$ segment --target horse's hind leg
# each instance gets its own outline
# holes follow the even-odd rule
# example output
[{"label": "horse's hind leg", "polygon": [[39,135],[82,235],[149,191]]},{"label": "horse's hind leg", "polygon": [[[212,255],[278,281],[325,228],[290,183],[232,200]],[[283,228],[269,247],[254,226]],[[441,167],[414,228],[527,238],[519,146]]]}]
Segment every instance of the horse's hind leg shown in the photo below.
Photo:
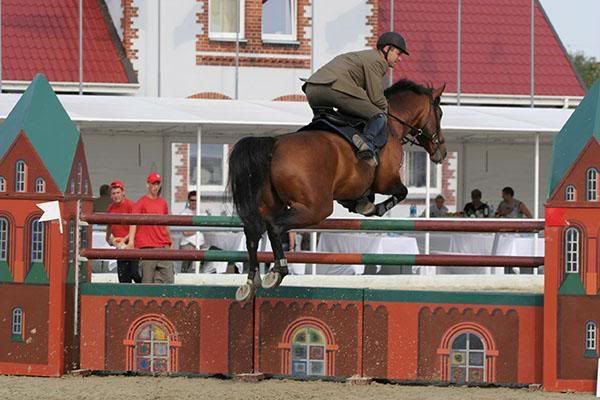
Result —
[{"label": "horse's hind leg", "polygon": [[273,252],[274,256],[274,268],[266,274],[262,281],[262,288],[274,288],[279,286],[285,276],[288,274],[287,261],[285,257],[281,240],[281,234],[285,231],[271,223],[267,223],[267,231]]},{"label": "horse's hind leg", "polygon": [[[260,274],[258,273],[259,265],[257,257],[258,244],[264,230],[264,223],[261,223],[254,227],[244,227],[244,231],[246,238],[246,245],[249,256],[249,270],[246,284],[239,287],[236,293],[236,301],[242,301],[249,300],[253,298],[257,289],[260,285]],[[262,231],[257,228],[261,227]]]}]

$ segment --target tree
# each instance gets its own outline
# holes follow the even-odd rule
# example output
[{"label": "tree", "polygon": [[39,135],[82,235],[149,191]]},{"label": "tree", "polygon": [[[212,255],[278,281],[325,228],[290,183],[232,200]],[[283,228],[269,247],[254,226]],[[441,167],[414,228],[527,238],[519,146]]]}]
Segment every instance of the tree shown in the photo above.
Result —
[{"label": "tree", "polygon": [[594,57],[588,57],[582,52],[577,52],[573,53],[569,53],[569,57],[575,68],[578,73],[584,82],[587,88],[590,88],[594,82],[600,79],[600,62]]}]

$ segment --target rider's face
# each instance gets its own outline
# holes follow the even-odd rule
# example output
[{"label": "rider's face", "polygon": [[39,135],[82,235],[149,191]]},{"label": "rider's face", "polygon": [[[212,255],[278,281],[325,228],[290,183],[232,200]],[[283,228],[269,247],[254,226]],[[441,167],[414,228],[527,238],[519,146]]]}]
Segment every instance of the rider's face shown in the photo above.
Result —
[{"label": "rider's face", "polygon": [[389,50],[387,54],[386,60],[389,66],[389,67],[393,68],[397,62],[401,60],[401,52],[398,48],[391,46],[386,46],[390,49]]}]

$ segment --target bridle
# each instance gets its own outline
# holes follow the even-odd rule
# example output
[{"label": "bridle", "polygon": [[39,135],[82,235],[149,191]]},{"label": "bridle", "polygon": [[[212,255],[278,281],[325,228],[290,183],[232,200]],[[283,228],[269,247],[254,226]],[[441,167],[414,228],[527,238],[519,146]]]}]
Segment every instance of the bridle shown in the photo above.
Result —
[{"label": "bridle", "polygon": [[[401,124],[409,128],[409,135],[404,135],[401,140],[402,145],[409,144],[424,147],[419,141],[419,137],[422,137],[429,141],[430,141],[435,145],[433,153],[437,152],[442,144],[445,143],[445,139],[440,139],[440,132],[438,131],[432,133],[426,130],[425,127],[419,128],[406,122],[400,118],[388,112],[387,115]],[[430,105],[434,106],[434,102],[430,101]]]}]

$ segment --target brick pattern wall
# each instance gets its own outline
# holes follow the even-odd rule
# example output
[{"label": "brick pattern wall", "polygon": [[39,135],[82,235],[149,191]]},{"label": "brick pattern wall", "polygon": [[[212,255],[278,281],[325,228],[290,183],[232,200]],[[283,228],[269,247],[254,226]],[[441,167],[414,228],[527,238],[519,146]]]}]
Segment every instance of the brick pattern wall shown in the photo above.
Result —
[{"label": "brick pattern wall", "polygon": [[445,205],[448,207],[456,205],[458,211],[463,209],[455,202],[457,201],[456,197],[457,165],[457,152],[448,152],[447,157],[442,164],[442,180],[441,184],[442,194],[445,199]]},{"label": "brick pattern wall", "polygon": [[[240,54],[239,65],[245,67],[310,68],[311,45],[310,40],[310,27],[312,20],[310,13],[310,0],[296,0],[297,6],[297,37],[295,43],[268,43],[262,41],[262,0],[245,0],[244,33],[240,35],[244,40],[240,41],[239,50]],[[235,66],[235,41],[215,40],[209,39],[209,0],[198,0],[201,5],[201,10],[197,15],[197,21],[201,28],[201,34],[197,36],[196,48],[197,52],[196,65]]]},{"label": "brick pattern wall", "polygon": [[133,19],[139,16],[139,8],[134,4],[134,0],[121,0],[121,3],[123,11],[123,16],[121,19],[121,24],[123,31],[123,44],[127,58],[131,61],[138,59],[138,50],[133,47],[133,40],[139,38],[139,29],[133,27]]},{"label": "brick pattern wall", "polygon": [[286,95],[280,96],[272,100],[275,101],[291,101],[302,102],[306,102],[307,100],[305,95],[295,94],[289,94],[291,95]]},{"label": "brick pattern wall", "polygon": [[371,6],[371,13],[366,17],[367,21],[366,24],[371,27],[371,36],[367,37],[367,41],[366,45],[369,47],[375,47],[376,45],[379,34],[379,28],[378,24],[379,14],[379,0],[367,0],[367,5]]},{"label": "brick pattern wall", "polygon": [[189,145],[184,143],[174,144],[175,148],[173,164],[175,180],[174,191],[174,196],[175,202],[183,202],[187,201],[188,184],[187,180],[189,168]]}]

